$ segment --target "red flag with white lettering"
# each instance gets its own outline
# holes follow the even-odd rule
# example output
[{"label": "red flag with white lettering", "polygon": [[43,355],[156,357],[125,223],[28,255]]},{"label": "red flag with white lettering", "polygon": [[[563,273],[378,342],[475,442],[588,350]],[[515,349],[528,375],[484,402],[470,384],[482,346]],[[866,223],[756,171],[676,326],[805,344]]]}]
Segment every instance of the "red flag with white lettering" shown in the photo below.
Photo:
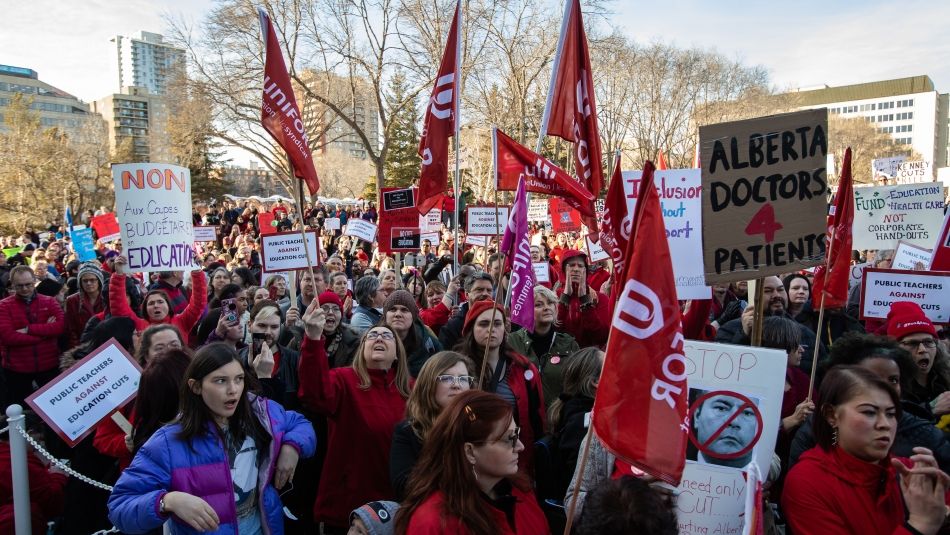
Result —
[{"label": "red flag with white lettering", "polygon": [[658,153],[658,159],[657,170],[668,170],[668,165],[665,155],[661,148]]},{"label": "red flag with white lettering", "polygon": [[942,230],[937,241],[932,249],[933,253],[931,259],[929,270],[934,271],[950,271],[950,211],[948,211],[944,221]]},{"label": "red flag with white lettering", "polygon": [[461,21],[461,1],[459,1],[450,27],[444,52],[427,109],[418,152],[422,160],[417,207],[420,214],[426,214],[441,200],[447,189],[448,171],[448,156],[449,138],[456,134],[458,117],[458,96],[460,47],[459,28]]},{"label": "red flag with white lettering", "polygon": [[851,268],[852,228],[854,217],[854,199],[851,166],[852,153],[849,146],[844,155],[838,189],[834,198],[833,209],[827,220],[828,228],[826,242],[829,246],[826,264],[819,266],[815,272],[812,293],[812,304],[815,309],[820,308],[822,291],[825,292],[824,303],[825,309],[837,309],[847,306]]},{"label": "red flag with white lettering", "polygon": [[646,161],[634,215],[634,234],[629,241],[626,255],[627,261],[618,302],[615,309],[602,372],[593,409],[593,424],[596,434],[607,449],[626,462],[670,484],[677,485],[682,475],[688,438],[686,363],[684,353],[684,341],[668,243],[658,195],[653,181],[654,169],[652,162]]},{"label": "red flag with white lettering", "polygon": [[262,37],[266,47],[265,58],[262,103],[262,124],[265,129],[284,150],[293,166],[295,176],[306,183],[310,194],[314,195],[318,192],[320,185],[313,161],[303,120],[300,114],[278,40],[267,12],[258,8]]},{"label": "red flag with white lettering", "polygon": [[613,278],[615,282],[612,287],[611,303],[615,302],[620,287],[616,282],[621,280],[625,267],[625,256],[632,223],[632,219],[628,213],[626,199],[623,186],[620,152],[618,150],[612,177],[609,184],[604,206],[600,242],[602,247],[611,257],[613,264]]}]

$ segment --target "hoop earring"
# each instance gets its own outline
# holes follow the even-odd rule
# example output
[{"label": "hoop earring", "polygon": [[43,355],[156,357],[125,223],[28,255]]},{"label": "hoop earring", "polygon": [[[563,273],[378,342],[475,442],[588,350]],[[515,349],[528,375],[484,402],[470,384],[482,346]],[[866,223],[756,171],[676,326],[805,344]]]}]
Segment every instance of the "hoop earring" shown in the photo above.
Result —
[{"label": "hoop earring", "polygon": [[832,436],[832,446],[836,446],[838,443],[838,428],[834,426]]}]

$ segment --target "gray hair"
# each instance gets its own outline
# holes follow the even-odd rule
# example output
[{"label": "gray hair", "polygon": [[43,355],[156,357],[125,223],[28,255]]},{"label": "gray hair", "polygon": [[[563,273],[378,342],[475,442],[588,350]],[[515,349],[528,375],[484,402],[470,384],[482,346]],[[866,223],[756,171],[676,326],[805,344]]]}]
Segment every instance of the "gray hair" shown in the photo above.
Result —
[{"label": "gray hair", "polygon": [[370,275],[365,275],[356,281],[354,288],[354,295],[359,305],[370,307],[373,307],[373,298],[380,286],[380,281],[376,276]]}]

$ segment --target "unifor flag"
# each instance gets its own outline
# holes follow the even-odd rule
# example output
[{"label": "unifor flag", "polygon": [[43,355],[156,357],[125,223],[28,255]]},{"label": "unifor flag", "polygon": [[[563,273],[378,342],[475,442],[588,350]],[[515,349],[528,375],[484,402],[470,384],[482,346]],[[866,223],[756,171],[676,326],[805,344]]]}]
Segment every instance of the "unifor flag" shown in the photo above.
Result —
[{"label": "unifor flag", "polygon": [[[541,135],[557,136],[573,144],[574,170],[585,186],[595,197],[599,195],[603,185],[602,159],[591,65],[587,39],[579,0],[567,0],[546,107],[542,123],[543,127]],[[596,217],[585,217],[585,225],[595,233],[597,228]]]},{"label": "unifor flag", "polygon": [[459,1],[449,31],[446,45],[426,112],[418,153],[422,160],[417,207],[420,214],[427,214],[443,197],[447,188],[449,138],[457,134],[459,105],[458,92],[460,77],[460,45],[459,30],[461,22],[461,1]]},{"label": "unifor flag", "polygon": [[950,210],[948,210],[943,223],[942,231],[939,233],[938,240],[932,249],[933,253],[931,259],[929,270],[934,271],[950,271]]},{"label": "unifor flag", "polygon": [[824,306],[827,310],[847,307],[851,269],[852,229],[854,217],[854,199],[851,168],[852,152],[849,146],[845,152],[837,191],[827,220],[826,249],[826,263],[818,267],[815,272],[812,294],[812,304],[816,310],[822,305],[822,294],[824,291]]},{"label": "unifor flag", "polygon": [[315,195],[321,186],[315,169],[303,119],[300,114],[282,52],[270,18],[265,10],[258,8],[262,36],[265,46],[265,58],[262,103],[262,124],[265,129],[285,151],[291,163],[296,177],[306,183],[310,194]]},{"label": "unifor flag", "polygon": [[538,154],[520,144],[496,128],[492,129],[494,165],[496,176],[496,186],[497,190],[513,191],[517,189],[520,178],[525,177],[526,191],[561,197],[573,208],[588,216],[594,216],[593,196],[577,179]]},{"label": "unifor flag", "polygon": [[632,225],[632,214],[629,214],[626,196],[624,192],[621,165],[620,150],[616,154],[614,170],[609,184],[605,201],[600,232],[600,246],[611,256],[613,267],[613,280],[616,282],[612,285],[611,303],[615,303],[617,294],[620,288],[616,281],[620,280],[624,273],[626,251]]},{"label": "unifor flag", "polygon": [[521,326],[530,332],[534,331],[534,288],[537,282],[531,259],[531,247],[527,216],[528,207],[525,180],[523,175],[519,180],[514,202],[504,234],[501,249],[506,259],[506,266],[510,271],[509,289],[510,293],[510,317],[512,322]]},{"label": "unifor flag", "polygon": [[648,160],[644,166],[634,217],[633,234],[628,243],[624,276],[616,283],[622,285],[614,314],[606,350],[606,355],[593,409],[593,422],[595,433],[609,451],[636,468],[674,485],[678,485],[684,468],[689,426],[687,411],[687,374],[680,314],[661,206],[654,182],[654,166]]}]

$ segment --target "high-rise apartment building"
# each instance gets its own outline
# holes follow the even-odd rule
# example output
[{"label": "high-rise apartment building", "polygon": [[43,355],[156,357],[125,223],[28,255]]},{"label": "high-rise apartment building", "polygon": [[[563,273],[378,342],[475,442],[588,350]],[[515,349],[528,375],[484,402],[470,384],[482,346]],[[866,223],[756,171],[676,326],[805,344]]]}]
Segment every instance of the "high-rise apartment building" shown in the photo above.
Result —
[{"label": "high-rise apartment building", "polygon": [[164,95],[170,80],[177,69],[183,69],[185,65],[185,51],[165,42],[162,35],[154,33],[142,31],[139,37],[117,36],[111,40],[115,45],[120,89],[128,86],[145,87],[152,95]]},{"label": "high-rise apartment building", "polygon": [[[312,71],[301,72],[301,78],[312,91],[331,100],[353,120],[369,141],[378,151],[379,131],[379,112],[376,99],[370,84],[362,80],[352,81],[332,73]],[[319,132],[319,139],[309,141],[322,154],[330,150],[338,150],[354,158],[363,159],[369,158],[366,145],[355,129],[318,101],[306,97],[306,93],[301,90],[295,90],[300,99],[301,113],[309,130]]]},{"label": "high-rise apartment building", "polygon": [[285,189],[278,183],[275,174],[255,161],[250,161],[250,167],[229,166],[222,169],[225,180],[232,184],[231,193],[240,196],[250,196],[254,195],[265,197],[281,192]]},{"label": "high-rise apartment building", "polygon": [[0,65],[0,130],[4,129],[3,120],[3,112],[17,93],[32,100],[30,108],[39,114],[41,124],[44,128],[57,127],[69,132],[77,131],[90,116],[89,106],[74,96],[66,92],[39,80],[37,72],[27,68],[5,65]]},{"label": "high-rise apartment building", "polygon": [[110,148],[114,151],[128,139],[131,144],[131,149],[136,161],[169,162],[171,157],[168,146],[166,126],[168,121],[164,97],[152,94],[144,87],[124,87],[121,92],[107,96],[92,103],[92,111],[101,114],[108,126]]}]

